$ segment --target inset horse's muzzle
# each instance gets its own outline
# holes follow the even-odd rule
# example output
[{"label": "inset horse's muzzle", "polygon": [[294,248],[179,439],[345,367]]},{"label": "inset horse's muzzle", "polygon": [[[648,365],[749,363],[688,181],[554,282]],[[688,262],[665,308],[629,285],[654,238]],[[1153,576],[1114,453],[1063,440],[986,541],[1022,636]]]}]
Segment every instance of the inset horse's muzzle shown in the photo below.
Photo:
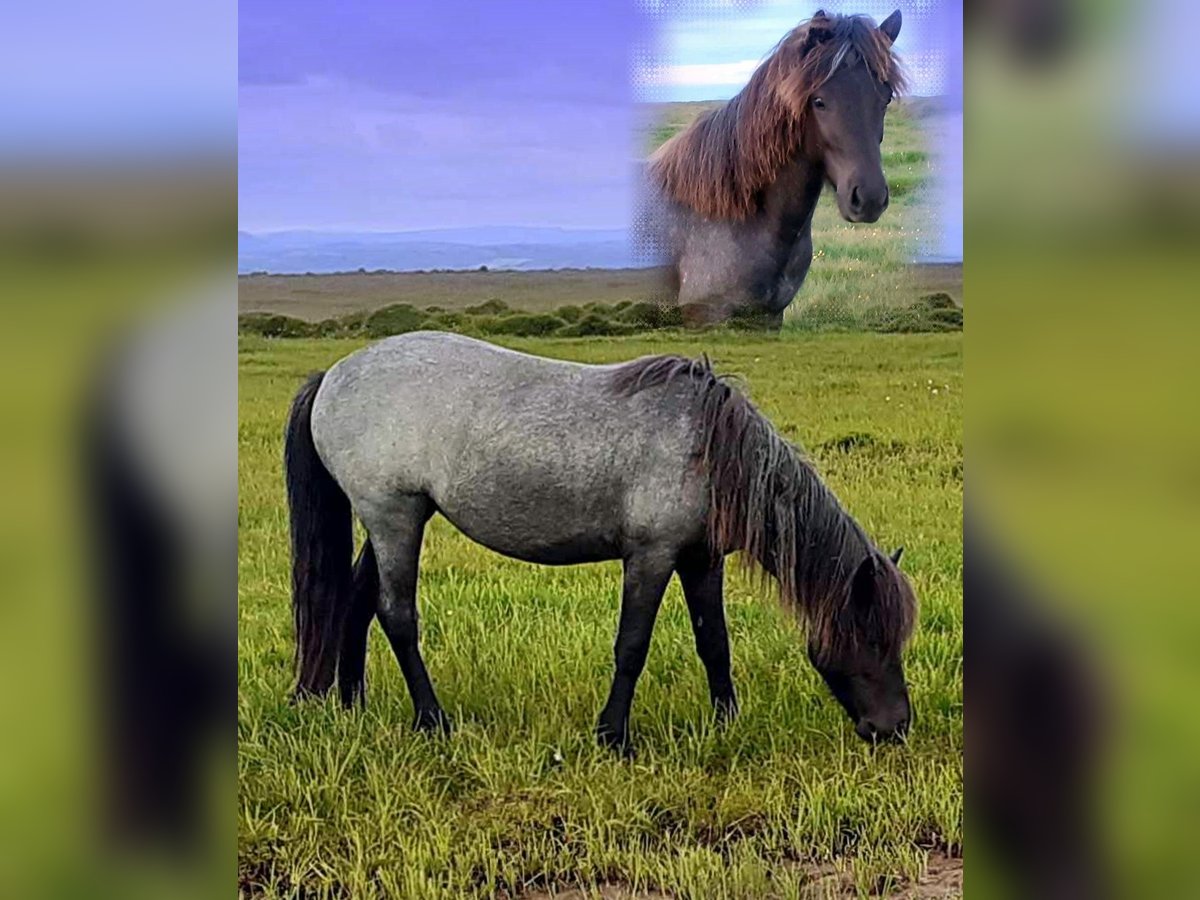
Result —
[{"label": "inset horse's muzzle", "polygon": [[889,191],[885,183],[881,190],[867,190],[855,184],[851,189],[845,211],[847,219],[853,222],[872,223],[878,220],[889,204]]}]

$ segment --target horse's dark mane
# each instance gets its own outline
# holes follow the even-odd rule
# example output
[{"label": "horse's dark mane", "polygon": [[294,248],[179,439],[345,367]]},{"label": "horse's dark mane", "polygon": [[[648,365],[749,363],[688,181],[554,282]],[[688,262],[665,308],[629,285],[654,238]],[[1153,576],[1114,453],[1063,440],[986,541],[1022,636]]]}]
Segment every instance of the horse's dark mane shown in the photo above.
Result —
[{"label": "horse's dark mane", "polygon": [[786,35],[754,73],[745,88],[723,106],[705,114],[660,147],[650,158],[648,170],[666,196],[709,218],[743,220],[755,210],[760,194],[797,153],[811,95],[841,67],[864,61],[875,77],[899,94],[905,88],[905,77],[888,39],[868,17],[831,15],[819,12]]},{"label": "horse's dark mane", "polygon": [[615,369],[612,388],[621,395],[630,395],[679,380],[690,382],[697,400],[698,462],[709,479],[708,543],[714,553],[723,554],[739,550],[776,578],[782,603],[804,618],[817,656],[832,658],[853,650],[864,629],[855,627],[848,612],[851,579],[863,561],[873,555],[876,566],[876,605],[868,613],[869,638],[879,642],[885,651],[902,644],[914,626],[915,599],[901,572],[874,545],[821,480],[804,455],[777,432],[747,398],[714,372],[707,357],[698,360],[672,356],[653,356],[632,361]]}]

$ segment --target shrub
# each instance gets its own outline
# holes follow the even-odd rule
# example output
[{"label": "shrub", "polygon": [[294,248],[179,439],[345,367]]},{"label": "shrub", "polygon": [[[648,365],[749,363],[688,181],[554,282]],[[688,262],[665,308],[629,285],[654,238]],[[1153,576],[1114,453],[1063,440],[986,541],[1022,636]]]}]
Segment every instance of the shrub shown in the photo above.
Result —
[{"label": "shrub", "polygon": [[454,329],[459,332],[470,335],[484,336],[496,333],[495,329],[501,318],[493,315],[481,315],[479,316],[464,316],[460,324]]},{"label": "shrub", "polygon": [[516,314],[508,316],[496,318],[489,325],[488,333],[521,336],[543,336],[555,333],[567,324],[562,318],[549,314]]},{"label": "shrub", "polygon": [[364,322],[364,330],[369,337],[377,338],[419,330],[427,318],[427,314],[408,304],[394,304],[377,310],[369,315]]},{"label": "shrub", "polygon": [[930,310],[959,310],[958,306],[950,294],[943,292],[937,292],[923,295],[918,302]]},{"label": "shrub", "polygon": [[238,323],[239,332],[274,338],[291,338],[312,336],[317,333],[317,328],[312,323],[280,314],[250,313],[239,316]]},{"label": "shrub", "polygon": [[963,330],[963,313],[950,295],[942,292],[924,295],[911,306],[891,311],[876,323],[876,330],[895,333],[941,332]]},{"label": "shrub", "polygon": [[328,338],[348,336],[356,332],[361,326],[361,320],[355,322],[353,326],[349,325],[345,319],[332,318],[319,321],[315,326],[315,334],[319,337]]},{"label": "shrub", "polygon": [[668,306],[650,302],[638,302],[621,309],[618,316],[620,320],[644,329],[654,329],[674,327],[681,327],[683,323],[683,309],[678,306]]},{"label": "shrub", "polygon": [[591,336],[611,336],[633,334],[637,329],[633,325],[609,319],[595,313],[589,313],[573,324],[566,325],[556,333],[560,336],[572,337]]},{"label": "shrub", "polygon": [[432,316],[427,320],[428,326],[436,330],[451,331],[455,331],[463,327],[471,318],[461,313],[453,312],[443,312]]},{"label": "shrub", "polygon": [[346,337],[361,336],[365,330],[366,322],[370,315],[368,311],[359,311],[323,321],[318,324],[321,334],[334,337]]},{"label": "shrub", "polygon": [[554,310],[553,314],[568,323],[572,323],[576,322],[583,316],[584,312],[582,308],[578,306],[563,306]]},{"label": "shrub", "polygon": [[495,299],[491,299],[481,304],[474,306],[465,308],[464,312],[469,315],[476,316],[490,316],[501,315],[512,311],[505,302]]}]

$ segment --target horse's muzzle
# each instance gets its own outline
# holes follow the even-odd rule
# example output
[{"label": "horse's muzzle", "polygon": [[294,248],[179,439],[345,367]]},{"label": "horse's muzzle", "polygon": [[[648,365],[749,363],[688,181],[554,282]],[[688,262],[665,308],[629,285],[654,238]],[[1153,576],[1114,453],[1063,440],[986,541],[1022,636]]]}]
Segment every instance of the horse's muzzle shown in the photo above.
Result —
[{"label": "horse's muzzle", "polygon": [[850,193],[842,210],[844,218],[854,223],[872,223],[878,220],[889,205],[889,192],[885,185],[883,192],[865,191],[856,185],[852,187]]},{"label": "horse's muzzle", "polygon": [[866,717],[859,720],[855,727],[856,734],[862,739],[872,743],[896,743],[901,742],[906,738],[910,725],[910,719],[907,715],[892,722],[878,722]]}]

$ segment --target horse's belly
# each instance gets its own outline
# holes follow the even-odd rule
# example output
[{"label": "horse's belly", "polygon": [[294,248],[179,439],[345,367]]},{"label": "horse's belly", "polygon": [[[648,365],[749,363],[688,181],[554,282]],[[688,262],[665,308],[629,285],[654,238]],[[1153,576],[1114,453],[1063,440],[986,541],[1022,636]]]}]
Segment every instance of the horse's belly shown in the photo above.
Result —
[{"label": "horse's belly", "polygon": [[619,558],[622,554],[621,539],[621,515],[612,502],[595,498],[587,499],[565,493],[559,494],[545,489],[513,490],[507,485],[483,485],[467,496],[433,497],[440,513],[468,537],[496,552],[514,558],[547,565],[565,565]]}]

